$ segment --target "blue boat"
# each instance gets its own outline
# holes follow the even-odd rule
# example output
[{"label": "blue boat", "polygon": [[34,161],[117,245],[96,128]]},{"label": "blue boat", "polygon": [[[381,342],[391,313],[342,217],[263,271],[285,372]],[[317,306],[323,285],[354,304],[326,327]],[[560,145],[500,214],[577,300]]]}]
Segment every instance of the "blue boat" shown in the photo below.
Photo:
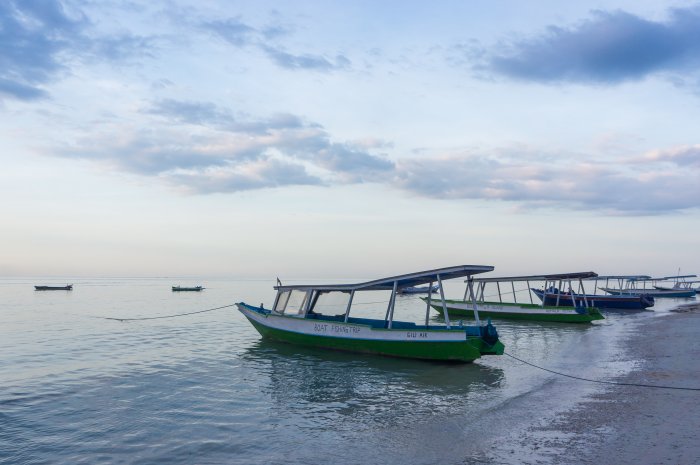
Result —
[{"label": "blue boat", "polygon": [[532,288],[532,292],[546,305],[559,306],[573,306],[575,300],[577,308],[586,305],[598,308],[613,309],[642,310],[653,306],[655,302],[654,297],[647,294],[625,295],[627,294],[611,295],[579,294],[574,293],[572,299],[572,294],[568,292],[559,293],[557,288],[550,287],[546,291]]}]

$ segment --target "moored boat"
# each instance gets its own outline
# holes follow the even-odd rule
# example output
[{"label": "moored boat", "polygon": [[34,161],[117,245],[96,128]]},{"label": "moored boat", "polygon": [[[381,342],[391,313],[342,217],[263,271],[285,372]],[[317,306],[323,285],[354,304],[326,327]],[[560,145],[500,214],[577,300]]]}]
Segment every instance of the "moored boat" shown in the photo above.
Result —
[{"label": "moored boat", "polygon": [[[691,280],[688,278],[697,278],[697,275],[680,275],[676,276],[670,276],[658,279],[658,281],[674,281],[672,286],[653,285],[656,290],[665,291],[682,292],[685,297],[690,297],[692,296],[691,292],[700,293],[700,289],[693,287],[693,284],[700,283],[698,280]],[[684,295],[689,293],[690,295]]]},{"label": "moored boat", "polygon": [[36,291],[58,290],[72,290],[73,286],[72,284],[68,284],[70,285],[62,286],[54,286],[40,285],[36,285],[34,286]]},{"label": "moored boat", "polygon": [[[524,320],[575,323],[588,323],[605,318],[600,311],[589,302],[584,299],[574,307],[555,303],[544,303],[536,304],[532,298],[530,282],[544,282],[545,288],[551,283],[570,283],[576,281],[583,287],[582,279],[598,276],[592,272],[580,272],[576,273],[489,278],[476,278],[468,280],[463,300],[446,300],[446,309],[437,304],[431,304],[437,311],[444,314],[445,309],[451,316],[473,316],[475,306],[480,315],[496,319]],[[485,293],[487,283],[496,293],[488,298],[497,296],[498,300],[487,300]],[[518,294],[524,292],[528,294],[529,302],[518,302]],[[527,283],[524,289],[516,290],[515,283]],[[504,291],[500,285],[510,286],[511,291]],[[504,298],[512,296],[512,302],[504,301]]]},{"label": "moored boat", "polygon": [[668,277],[660,278],[654,278],[647,276],[642,276],[637,275],[633,276],[613,276],[605,278],[615,279],[619,282],[617,287],[604,286],[599,288],[610,295],[647,295],[656,298],[688,298],[693,297],[697,294],[694,289],[676,288],[665,288],[662,286],[656,286],[656,282],[668,280]]},{"label": "moored boat", "polygon": [[172,286],[172,291],[177,292],[183,291],[198,292],[203,290],[204,288],[201,286],[186,287],[180,286]]},{"label": "moored boat", "polygon": [[602,309],[642,310],[653,306],[655,302],[653,297],[647,294],[629,295],[620,294],[616,295],[580,294],[564,292],[560,294],[556,288],[547,290],[535,289],[531,291],[546,305],[556,305],[558,296],[559,301],[558,305],[571,307],[574,300],[577,306],[582,305],[585,299],[591,306]]},{"label": "moored boat", "polygon": [[437,293],[439,290],[439,286],[436,284],[432,286],[428,286],[408,287],[404,288],[399,291],[398,290],[399,294],[420,294]]},{"label": "moored boat", "polygon": [[[400,289],[428,284],[432,287],[437,281],[440,291],[440,296],[443,301],[442,280],[464,277],[493,270],[490,266],[463,265],[408,274],[354,284],[278,285],[274,287],[277,293],[274,303],[269,309],[240,302],[237,307],[263,337],[305,346],[407,358],[444,361],[471,362],[484,355],[501,355],[504,349],[495,327],[490,323],[482,324],[476,312],[476,325],[452,324],[448,316],[444,324],[430,324],[429,317],[431,306],[427,304],[424,324],[394,319],[396,297]],[[384,314],[384,318],[355,317],[350,315],[363,292],[390,291],[387,309],[377,309]],[[326,303],[334,298],[341,297],[340,314]]]}]

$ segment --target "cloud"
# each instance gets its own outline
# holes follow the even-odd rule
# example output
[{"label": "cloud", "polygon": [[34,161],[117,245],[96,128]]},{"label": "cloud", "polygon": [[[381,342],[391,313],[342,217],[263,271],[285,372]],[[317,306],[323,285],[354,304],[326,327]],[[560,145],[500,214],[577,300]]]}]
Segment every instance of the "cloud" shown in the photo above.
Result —
[{"label": "cloud", "polygon": [[335,141],[321,125],[290,114],[275,115],[254,120],[209,102],[162,100],[153,102],[141,114],[146,120],[131,128],[101,125],[101,132],[87,134],[72,146],[61,148],[59,156],[90,160],[114,170],[151,178],[185,192],[199,194],[238,192],[295,185],[328,186],[343,184],[377,183],[422,197],[449,200],[489,200],[509,203],[520,209],[546,208],[587,211],[611,215],[656,215],[700,208],[700,146],[685,146],[656,151],[624,159],[596,159],[588,154],[543,152],[527,147],[510,147],[497,150],[469,151],[453,154],[425,154],[393,161],[375,150],[388,148],[386,142],[369,139],[358,141]]},{"label": "cloud", "polygon": [[104,35],[96,34],[90,21],[81,11],[66,8],[61,0],[7,0],[0,3],[0,89],[0,96],[25,101],[44,99],[51,96],[45,87],[70,70],[71,65],[82,60],[120,62],[136,56],[153,56],[157,38],[124,33],[116,35]]},{"label": "cloud", "polygon": [[166,99],[153,102],[151,107],[145,111],[152,114],[166,116],[178,122],[192,124],[221,126],[222,125],[231,124],[234,120],[232,113],[224,109],[219,109],[215,104],[208,102],[203,102],[181,101],[170,99]]},{"label": "cloud", "polygon": [[[647,165],[616,163],[590,161],[586,162],[561,156],[558,162],[552,164],[550,155],[520,161],[507,155],[507,150],[505,154],[479,154],[469,153],[442,157],[437,159],[405,159],[398,163],[392,185],[420,196],[442,199],[470,199],[493,200],[512,202],[522,208],[562,208],[601,212],[612,215],[656,215],[700,207],[700,169],[690,173],[683,169],[665,169],[655,160],[647,159]],[[681,156],[672,158],[677,161],[687,159]]]},{"label": "cloud", "polygon": [[300,164],[283,161],[270,157],[265,157],[250,163],[243,164],[235,167],[209,168],[202,171],[178,172],[168,176],[170,183],[190,193],[205,194],[228,192],[232,192],[297,185],[321,185],[325,183],[319,178],[308,174],[305,168]]},{"label": "cloud", "polygon": [[145,110],[146,113],[162,116],[173,122],[205,126],[232,132],[251,133],[258,135],[269,134],[274,130],[291,129],[296,129],[307,126],[300,117],[287,113],[274,114],[266,119],[258,120],[242,118],[235,118],[232,112],[209,102],[183,101],[171,99],[165,99],[156,102],[152,102],[150,107]]},{"label": "cloud", "polygon": [[85,23],[83,18],[72,19],[68,16],[60,2],[48,0],[40,1],[23,1],[7,0],[0,3],[0,79],[0,94],[20,100],[32,100],[44,98],[49,94],[41,87],[53,79],[55,75],[64,69],[59,56],[63,52],[70,48],[73,41],[80,35]]},{"label": "cloud", "polygon": [[141,36],[129,34],[120,34],[116,35],[96,38],[91,40],[90,49],[93,55],[98,58],[113,61],[124,61],[136,57],[143,56],[153,58],[158,47],[157,43],[159,39],[152,36]]},{"label": "cloud", "polygon": [[280,67],[293,70],[306,69],[306,70],[329,71],[349,68],[351,64],[350,60],[342,55],[337,55],[333,63],[323,56],[310,54],[294,55],[287,52],[280,48],[263,45],[261,47],[270,59]]},{"label": "cloud", "polygon": [[384,156],[371,153],[360,144],[332,141],[330,135],[319,125],[292,114],[279,114],[256,120],[239,116],[210,102],[170,100],[153,101],[141,114],[150,119],[141,126],[149,129],[125,129],[119,126],[102,127],[104,132],[85,136],[71,147],[63,147],[58,154],[64,157],[92,160],[112,169],[160,179],[187,191],[203,193],[226,192],[292,185],[344,184],[381,181],[392,175],[395,165]]},{"label": "cloud", "polygon": [[258,29],[243,22],[238,18],[229,18],[224,20],[204,21],[199,24],[199,28],[225,40],[228,43],[237,47],[253,46],[264,52],[269,59],[278,66],[290,70],[308,70],[326,72],[344,69],[351,67],[351,62],[345,55],[337,54],[332,60],[323,55],[308,53],[294,54],[289,52],[282,46],[273,41],[291,35],[291,28],[283,26],[268,26]]},{"label": "cloud", "polygon": [[641,79],[653,73],[676,71],[697,71],[700,64],[700,7],[669,9],[669,21],[655,22],[621,11],[607,12],[594,10],[592,17],[572,27],[550,26],[545,32],[533,37],[516,39],[508,43],[503,43],[493,50],[475,50],[472,46],[469,55],[477,70],[516,79],[538,82],[569,82],[615,84],[625,81]]},{"label": "cloud", "polygon": [[224,20],[206,21],[201,23],[200,27],[223,39],[227,42],[235,46],[240,47],[253,43],[257,41],[258,31],[254,28],[242,22],[237,18],[229,18]]},{"label": "cloud", "polygon": [[700,169],[700,145],[694,145],[690,146],[684,146],[666,150],[660,150],[651,152],[643,157],[643,159],[652,162],[656,161],[661,162],[666,162],[674,164],[682,168],[689,168]]}]

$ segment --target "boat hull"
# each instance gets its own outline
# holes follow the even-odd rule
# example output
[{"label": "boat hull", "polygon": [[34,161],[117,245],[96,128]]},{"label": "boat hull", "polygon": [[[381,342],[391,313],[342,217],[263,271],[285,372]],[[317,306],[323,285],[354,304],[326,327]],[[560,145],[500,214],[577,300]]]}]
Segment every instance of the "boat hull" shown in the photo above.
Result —
[{"label": "boat hull", "polygon": [[199,286],[195,287],[187,287],[173,286],[172,289],[173,292],[198,292],[203,290],[203,287]]},{"label": "boat hull", "polygon": [[[654,305],[654,299],[652,296],[639,294],[641,295],[610,295],[606,296],[596,295],[586,295],[584,300],[584,295],[575,295],[576,306],[581,306],[586,302],[590,305],[597,308],[614,309],[641,310],[645,309]],[[566,307],[573,307],[571,296],[564,295],[560,295],[558,305]],[[557,305],[557,295],[546,294],[544,305]],[[543,291],[536,289],[530,289],[541,301],[543,297]]]},{"label": "boat hull", "polygon": [[[544,306],[532,304],[522,304],[491,302],[477,302],[477,309],[480,317],[499,319],[522,320],[573,323],[589,323],[595,320],[601,320],[605,317],[595,308],[587,308],[580,312],[575,309]],[[459,300],[445,300],[447,311],[450,316],[474,317],[473,303]],[[445,313],[441,303],[431,303],[431,306],[441,314]]]},{"label": "boat hull", "polygon": [[68,285],[66,286],[34,286],[36,291],[40,291],[59,290],[68,290],[68,291],[72,290],[73,285]]},{"label": "boat hull", "polygon": [[685,298],[694,297],[696,294],[694,290],[670,290],[648,289],[626,289],[600,288],[604,291],[612,295],[632,295],[636,296],[641,295],[647,295],[656,298]]},{"label": "boat hull", "polygon": [[[433,329],[413,325],[413,328],[376,328],[368,324],[348,323],[338,320],[300,318],[275,314],[240,302],[237,307],[263,337],[303,346],[406,358],[440,361],[471,362],[485,355],[501,355],[505,347],[497,339],[490,344],[481,336],[467,334],[470,329],[473,333],[478,327],[446,329]],[[394,322],[398,325],[407,325],[406,323]]]}]

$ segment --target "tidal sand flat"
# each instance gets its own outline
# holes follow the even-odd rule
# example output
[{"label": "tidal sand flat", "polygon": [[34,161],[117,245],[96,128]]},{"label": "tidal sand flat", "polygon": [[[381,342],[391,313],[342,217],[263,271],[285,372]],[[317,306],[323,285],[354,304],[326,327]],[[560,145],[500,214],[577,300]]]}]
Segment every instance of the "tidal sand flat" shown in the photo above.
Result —
[{"label": "tidal sand flat", "polygon": [[542,414],[534,410],[531,423],[516,427],[493,444],[493,449],[481,452],[480,461],[484,463],[537,463],[560,464],[580,463],[603,464],[669,464],[690,465],[700,463],[700,437],[697,430],[700,421],[700,344],[697,337],[700,332],[700,304],[684,304],[656,317],[637,319],[632,325],[621,345],[619,359],[634,362],[634,368],[629,373],[609,380],[620,383],[697,388],[694,390],[659,389],[626,385],[599,385],[598,389],[581,396],[555,415]]}]

